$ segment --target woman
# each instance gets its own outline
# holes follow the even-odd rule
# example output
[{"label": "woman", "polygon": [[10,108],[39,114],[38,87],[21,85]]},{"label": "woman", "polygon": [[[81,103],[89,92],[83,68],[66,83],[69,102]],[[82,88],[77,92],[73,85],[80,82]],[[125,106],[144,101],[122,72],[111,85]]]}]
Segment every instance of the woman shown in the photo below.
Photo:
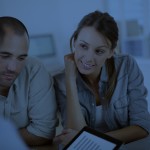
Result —
[{"label": "woman", "polygon": [[55,85],[56,95],[62,118],[62,121],[64,128],[74,129],[65,131],[65,136],[61,135],[61,140],[74,132],[71,131],[75,130],[79,131],[85,126],[89,126],[97,130],[107,134],[124,142],[127,143],[146,137],[150,131],[150,116],[147,109],[147,103],[146,99],[147,91],[143,83],[143,76],[135,60],[130,55],[116,55],[115,50],[118,39],[118,28],[114,19],[108,13],[104,13],[96,11],[84,16],[71,38],[70,43],[73,53],[65,56],[65,73],[60,74],[55,76]]}]

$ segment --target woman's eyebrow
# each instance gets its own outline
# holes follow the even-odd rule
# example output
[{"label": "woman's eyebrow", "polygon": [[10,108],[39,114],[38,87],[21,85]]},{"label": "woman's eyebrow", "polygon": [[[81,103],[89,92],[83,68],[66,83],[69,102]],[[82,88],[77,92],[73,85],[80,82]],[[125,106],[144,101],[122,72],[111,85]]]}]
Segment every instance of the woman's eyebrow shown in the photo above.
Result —
[{"label": "woman's eyebrow", "polygon": [[86,44],[90,44],[86,42],[87,41],[81,40],[80,41]]},{"label": "woman's eyebrow", "polygon": [[[109,48],[108,45],[101,45],[97,47],[95,48]],[[80,41],[82,42],[89,45],[89,43],[85,42],[87,41],[81,40]]]},{"label": "woman's eyebrow", "polygon": [[96,47],[98,48],[108,48],[108,46],[106,45],[102,45],[100,46]]}]

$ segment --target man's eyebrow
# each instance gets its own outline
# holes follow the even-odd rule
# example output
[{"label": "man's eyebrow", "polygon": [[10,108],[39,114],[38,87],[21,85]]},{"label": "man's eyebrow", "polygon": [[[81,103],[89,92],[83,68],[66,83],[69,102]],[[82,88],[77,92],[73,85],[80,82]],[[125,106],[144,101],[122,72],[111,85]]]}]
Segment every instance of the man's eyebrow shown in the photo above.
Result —
[{"label": "man's eyebrow", "polygon": [[2,54],[13,55],[11,53],[7,52],[0,52],[0,54]]},{"label": "man's eyebrow", "polygon": [[[0,52],[0,54],[9,55],[13,55],[11,53],[7,52]],[[29,55],[25,54],[22,54],[17,57],[27,57]]]},{"label": "man's eyebrow", "polygon": [[21,54],[23,55],[19,55],[19,57],[27,57],[29,55],[25,54]]}]

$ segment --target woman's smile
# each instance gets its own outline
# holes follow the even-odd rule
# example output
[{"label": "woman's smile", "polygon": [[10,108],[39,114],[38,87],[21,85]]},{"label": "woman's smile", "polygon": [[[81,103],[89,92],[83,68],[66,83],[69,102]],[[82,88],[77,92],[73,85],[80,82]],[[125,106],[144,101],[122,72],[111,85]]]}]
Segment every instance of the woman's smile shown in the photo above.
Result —
[{"label": "woman's smile", "polygon": [[88,63],[85,62],[81,60],[80,61],[82,65],[83,69],[87,70],[91,70],[92,69],[96,66],[95,65]]}]

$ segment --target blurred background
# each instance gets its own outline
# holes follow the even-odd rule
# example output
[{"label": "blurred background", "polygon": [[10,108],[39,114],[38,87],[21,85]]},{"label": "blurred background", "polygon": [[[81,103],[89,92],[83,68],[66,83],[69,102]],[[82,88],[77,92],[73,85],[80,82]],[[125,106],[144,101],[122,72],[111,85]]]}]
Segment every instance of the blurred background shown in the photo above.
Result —
[{"label": "blurred background", "polygon": [[[0,16],[11,16],[16,17],[22,21],[26,26],[29,32],[31,39],[30,50],[30,54],[39,58],[45,65],[50,73],[54,74],[60,71],[64,67],[64,63],[63,59],[65,54],[70,53],[69,40],[77,25],[81,18],[86,14],[92,11],[99,10],[104,12],[108,12],[114,17],[118,24],[119,30],[119,40],[118,45],[116,49],[119,53],[126,53],[134,56],[142,71],[144,75],[145,79],[145,84],[149,92],[150,90],[150,70],[149,72],[150,64],[150,0],[0,0]],[[148,101],[150,101],[150,94],[148,96]],[[150,109],[150,102],[149,103],[149,111]]]}]

